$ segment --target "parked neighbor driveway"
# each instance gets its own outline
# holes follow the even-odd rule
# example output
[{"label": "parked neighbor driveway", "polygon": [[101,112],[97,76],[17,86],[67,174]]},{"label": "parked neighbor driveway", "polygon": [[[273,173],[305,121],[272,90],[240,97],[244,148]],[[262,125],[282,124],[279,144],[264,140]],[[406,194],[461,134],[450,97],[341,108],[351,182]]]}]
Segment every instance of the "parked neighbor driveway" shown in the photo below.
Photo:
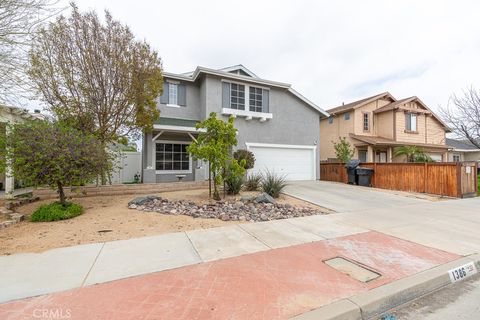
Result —
[{"label": "parked neighbor driveway", "polygon": [[381,208],[386,209],[393,207],[418,204],[429,201],[407,196],[365,187],[355,186],[340,183],[323,181],[290,181],[284,192],[289,195],[311,202],[323,207],[339,212],[350,212],[354,211]]}]

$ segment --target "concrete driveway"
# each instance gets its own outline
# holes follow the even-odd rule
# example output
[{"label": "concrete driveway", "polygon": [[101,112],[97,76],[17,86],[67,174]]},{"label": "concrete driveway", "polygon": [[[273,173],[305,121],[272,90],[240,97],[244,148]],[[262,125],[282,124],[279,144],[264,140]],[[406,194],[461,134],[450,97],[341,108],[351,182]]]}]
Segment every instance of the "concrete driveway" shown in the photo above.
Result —
[{"label": "concrete driveway", "polygon": [[428,200],[420,199],[392,193],[375,189],[325,181],[293,181],[289,183],[284,192],[289,195],[311,202],[323,207],[339,212],[349,212],[361,210],[375,209],[379,208],[386,209],[393,207],[412,205],[428,202]]}]

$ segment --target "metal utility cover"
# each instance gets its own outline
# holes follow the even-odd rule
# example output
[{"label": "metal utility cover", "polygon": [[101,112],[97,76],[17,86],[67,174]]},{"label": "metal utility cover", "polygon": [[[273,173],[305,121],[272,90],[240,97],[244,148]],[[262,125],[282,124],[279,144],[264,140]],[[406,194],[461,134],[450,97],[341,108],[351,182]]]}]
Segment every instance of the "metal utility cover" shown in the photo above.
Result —
[{"label": "metal utility cover", "polygon": [[381,275],[354,262],[348,260],[341,257],[338,257],[327,260],[325,260],[324,263],[337,270],[348,275],[357,280],[363,282],[368,282],[377,278]]}]

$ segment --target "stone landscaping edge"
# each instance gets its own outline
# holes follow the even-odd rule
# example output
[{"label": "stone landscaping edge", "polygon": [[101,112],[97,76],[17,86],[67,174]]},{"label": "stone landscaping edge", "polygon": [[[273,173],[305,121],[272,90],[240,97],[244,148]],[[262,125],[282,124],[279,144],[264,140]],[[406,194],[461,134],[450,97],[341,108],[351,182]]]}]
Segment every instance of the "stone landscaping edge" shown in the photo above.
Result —
[{"label": "stone landscaping edge", "polygon": [[[144,183],[138,184],[123,184],[101,185],[97,186],[93,185],[77,187],[65,187],[65,193],[67,197],[73,198],[95,196],[129,195],[155,193],[176,191],[200,189],[208,187],[208,181],[183,181],[181,182]],[[37,188],[32,191],[34,197],[39,197],[41,200],[57,198],[58,196],[57,192],[54,190],[46,188]]]},{"label": "stone landscaping edge", "polygon": [[451,281],[447,271],[471,262],[475,263],[477,270],[480,270],[480,254],[473,254],[430,269],[362,293],[357,294],[351,297],[339,300],[324,306],[290,318],[293,320],[361,320],[374,319],[391,310],[405,304],[450,285]]}]

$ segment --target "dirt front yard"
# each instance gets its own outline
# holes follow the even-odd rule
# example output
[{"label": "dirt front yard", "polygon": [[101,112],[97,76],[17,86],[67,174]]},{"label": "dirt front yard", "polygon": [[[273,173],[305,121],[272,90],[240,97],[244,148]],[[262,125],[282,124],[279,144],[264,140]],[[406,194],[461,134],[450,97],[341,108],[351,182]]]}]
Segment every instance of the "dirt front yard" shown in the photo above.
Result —
[{"label": "dirt front yard", "polygon": [[[84,214],[69,220],[53,222],[35,222],[23,221],[0,231],[0,256],[22,252],[39,252],[54,248],[83,244],[133,238],[137,237],[157,235],[165,233],[215,227],[243,223],[239,221],[222,221],[218,219],[212,219],[194,218],[182,215],[169,215],[153,212],[144,212],[127,208],[128,202],[139,195],[118,195],[114,196],[85,197],[72,200],[86,208]],[[208,190],[201,189],[185,191],[167,192],[154,194],[170,200],[188,200],[200,204],[209,203]],[[298,206],[315,208],[325,212],[325,209],[283,194],[277,202],[284,204],[288,203],[294,206]],[[20,207],[17,211],[24,214],[29,215],[42,204],[51,202],[53,200],[45,200]],[[253,193],[241,193],[244,195]],[[236,197],[227,197],[231,199]]]}]

